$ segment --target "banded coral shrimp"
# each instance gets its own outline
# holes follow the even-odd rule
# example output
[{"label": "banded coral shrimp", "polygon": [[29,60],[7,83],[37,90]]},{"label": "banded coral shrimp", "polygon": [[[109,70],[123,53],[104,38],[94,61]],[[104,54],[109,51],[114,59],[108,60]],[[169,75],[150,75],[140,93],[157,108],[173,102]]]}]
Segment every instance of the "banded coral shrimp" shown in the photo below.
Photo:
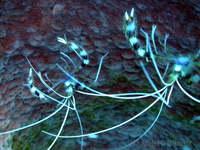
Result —
[{"label": "banded coral shrimp", "polygon": [[[167,33],[165,36],[164,43],[160,43],[163,47],[163,52],[158,52],[155,42],[155,37],[156,25],[152,26],[151,36],[151,42],[149,37],[147,33],[141,29],[140,29],[145,36],[146,42],[146,46],[142,47],[137,37],[137,28],[136,21],[134,17],[134,8],[131,10],[130,17],[127,12],[125,13],[124,30],[125,35],[132,48],[132,50],[136,52],[136,54],[142,57],[146,58],[147,62],[151,61],[152,62],[158,76],[163,86],[166,87],[166,90],[170,89],[169,92],[166,92],[166,101],[163,101],[161,108],[160,106],[160,111],[162,111],[163,104],[168,105],[166,106],[171,107],[169,103],[175,83],[177,83],[178,86],[181,91],[189,98],[198,103],[200,103],[200,99],[197,98],[193,96],[183,88],[179,81],[182,80],[182,82],[191,83],[198,83],[200,80],[199,74],[200,72],[198,66],[199,68],[199,63],[198,59],[199,55],[199,51],[195,54],[189,54],[183,55],[179,54],[178,56],[166,56],[167,52],[167,40],[169,36]],[[156,87],[142,61],[140,61],[140,65],[148,80],[150,84],[155,91],[158,91],[157,87]],[[161,73],[158,67],[156,60],[163,60],[167,62],[165,71],[162,76]],[[146,131],[148,132],[150,128],[154,125],[155,121]],[[135,141],[133,141],[133,142],[127,145],[128,146],[135,143]],[[167,75],[167,82],[164,81],[164,77],[165,79]],[[150,45],[152,40],[152,43],[153,46]],[[169,69],[170,64],[172,67]],[[156,121],[157,117],[155,120]]]},{"label": "banded coral shrimp", "polygon": [[[155,90],[155,92],[151,93],[132,93],[112,94],[107,94],[91,89],[93,88],[88,87],[75,78],[72,74],[68,73],[61,65],[57,64],[57,67],[66,75],[69,80],[63,79],[65,80],[61,80],[61,83],[66,83],[68,86],[73,87],[77,82],[79,86],[80,85],[81,85],[88,90],[92,92],[93,93],[86,92],[79,90],[76,89],[75,92],[78,92],[87,95],[91,95],[104,97],[108,97],[116,99],[122,99],[129,100],[143,98],[151,97],[152,96],[156,98],[156,100],[150,105],[142,111],[130,119],[111,128],[107,128],[106,130],[102,130],[98,132],[94,132],[87,134],[83,134],[75,136],[63,136],[65,137],[60,136],[60,132],[62,128],[60,128],[59,133],[53,134],[48,133],[50,132],[43,131],[43,132],[56,137],[55,140],[58,138],[80,138],[88,136],[92,137],[97,138],[95,135],[99,133],[101,133],[112,130],[116,128],[126,124],[141,115],[145,112],[160,100],[162,100],[163,103],[167,104],[165,98],[166,98],[167,90],[165,90],[169,87],[164,86],[163,88],[159,90]],[[69,101],[68,98],[70,97],[65,96],[64,102],[62,102],[58,101],[58,104],[62,105],[62,108],[67,107],[66,115],[67,117],[69,109],[70,110],[74,110],[75,105],[75,101]],[[59,93],[57,94],[56,90],[54,90],[54,86],[55,87],[55,89],[57,84],[51,86],[53,87],[48,86],[42,76],[39,72],[35,71],[36,74],[39,78],[45,87],[51,92],[60,96],[60,97],[64,96]],[[35,87],[32,89],[31,85],[30,87],[31,92],[40,98],[44,98],[45,96],[50,99],[53,97],[47,97],[44,93],[40,91]],[[135,142],[148,132],[157,120],[158,119],[155,119],[151,126],[140,137],[133,141]],[[148,50],[149,43],[147,47],[147,48],[144,49],[146,54],[148,54],[149,48]],[[30,69],[29,71],[30,73],[31,75],[34,69]],[[67,89],[70,90],[72,93],[72,88]],[[150,59],[148,55],[146,59]],[[64,120],[63,123],[64,123],[66,119],[66,116]],[[62,43],[68,43],[64,41],[63,41]],[[149,77],[148,73],[146,77]],[[57,100],[57,98],[55,99],[51,99],[53,100]],[[162,109],[162,105],[160,109],[161,111]],[[159,116],[160,110],[157,116]],[[51,81],[50,78],[49,81]],[[73,105],[72,106],[72,107],[69,106]],[[149,42],[148,40],[147,43]],[[66,82],[69,81],[71,82]]]}]

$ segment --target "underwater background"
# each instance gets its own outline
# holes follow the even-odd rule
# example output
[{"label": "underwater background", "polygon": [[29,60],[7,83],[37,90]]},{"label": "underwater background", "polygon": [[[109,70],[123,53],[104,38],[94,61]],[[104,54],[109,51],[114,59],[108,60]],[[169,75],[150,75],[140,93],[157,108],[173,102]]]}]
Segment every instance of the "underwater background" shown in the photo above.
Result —
[{"label": "underwater background", "polygon": [[[90,64],[78,72],[74,75],[78,80],[95,89],[102,92],[107,93],[144,92],[151,93],[153,90],[139,65],[140,58],[131,51],[129,45],[124,36],[123,29],[123,17],[125,11],[129,11],[134,7],[138,27],[150,33],[153,24],[157,25],[156,36],[158,40],[163,40],[167,32],[169,35],[167,46],[173,55],[184,54],[182,55],[195,54],[199,50],[200,38],[200,2],[197,0],[186,0],[182,1],[174,0],[163,1],[151,0],[47,0],[0,0],[0,132],[6,131],[24,126],[40,120],[55,111],[57,103],[49,100],[41,100],[31,94],[28,88],[22,84],[26,84],[30,66],[24,56],[27,56],[37,71],[45,72],[55,82],[66,78],[66,76],[56,65],[56,63],[64,65],[59,52],[67,53],[73,61],[79,63],[76,55],[65,46],[57,41],[57,37],[61,37],[65,34],[69,40],[81,45],[89,53]],[[200,148],[200,126],[199,121],[191,121],[196,117],[200,116],[200,105],[192,100],[182,93],[179,88],[175,87],[172,94],[170,101],[171,108],[164,106],[162,113],[154,127],[140,140],[126,149],[128,150],[147,149],[152,150],[157,149],[196,150]],[[154,99],[150,98],[134,100],[123,100],[101,97],[86,96],[75,92],[76,104],[83,126],[84,133],[89,133],[99,131],[113,126],[123,122],[132,117],[152,103]],[[55,138],[40,132],[43,130],[56,134],[61,126],[66,111],[64,108],[56,115],[44,122],[33,127],[9,134],[0,135],[0,150],[36,150],[47,149]],[[138,118],[119,128],[105,133],[99,134],[97,138],[84,137],[84,149],[114,149],[128,144],[142,134],[153,122],[159,110],[161,101],[148,111]],[[80,126],[75,112],[70,111],[62,135],[80,135]],[[81,138],[75,138],[73,139],[58,139],[52,150],[75,150],[80,149]],[[197,98],[200,98],[200,84],[196,84],[188,85],[183,83],[185,89]],[[153,66],[148,63],[147,68],[151,77],[159,88],[163,88]],[[94,82],[100,59],[106,52],[110,52],[104,59],[98,82]],[[35,80],[34,85],[38,88],[45,91],[44,86],[40,83],[35,74]],[[144,46],[145,42],[144,35],[139,32],[139,38]],[[165,62],[157,62],[163,72]],[[163,47],[158,43],[158,49]]]}]

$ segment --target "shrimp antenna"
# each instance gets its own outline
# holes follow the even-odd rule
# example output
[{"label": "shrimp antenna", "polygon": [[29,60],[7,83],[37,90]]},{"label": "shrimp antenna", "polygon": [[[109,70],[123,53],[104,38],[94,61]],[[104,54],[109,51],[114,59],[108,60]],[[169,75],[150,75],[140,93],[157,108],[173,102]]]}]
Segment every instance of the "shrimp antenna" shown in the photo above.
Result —
[{"label": "shrimp antenna", "polygon": [[100,72],[102,66],[103,60],[108,54],[108,51],[104,56],[103,55],[100,61],[100,62],[96,76],[95,80],[93,81],[96,82],[97,82]]}]

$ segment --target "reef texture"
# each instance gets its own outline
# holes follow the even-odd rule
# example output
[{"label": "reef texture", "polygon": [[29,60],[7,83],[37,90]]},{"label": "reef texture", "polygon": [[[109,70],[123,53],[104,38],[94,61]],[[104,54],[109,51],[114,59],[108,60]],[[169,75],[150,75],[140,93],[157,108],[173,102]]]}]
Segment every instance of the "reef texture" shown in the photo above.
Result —
[{"label": "reef texture", "polygon": [[[185,1],[171,0],[166,1],[148,0],[59,0],[7,0],[9,1],[2,0],[0,4],[0,96],[0,132],[17,128],[38,121],[54,111],[57,107],[57,103],[47,100],[40,100],[32,95],[28,89],[22,84],[26,84],[30,66],[25,58],[27,56],[37,71],[45,72],[55,82],[66,78],[66,75],[60,71],[56,64],[58,63],[64,66],[65,62],[61,60],[59,52],[66,52],[75,62],[79,63],[79,58],[63,44],[57,42],[57,37],[62,37],[65,33],[68,40],[74,42],[83,47],[89,54],[90,64],[75,74],[75,77],[96,90],[108,93],[141,92],[153,92],[139,64],[140,59],[135,53],[130,50],[130,47],[124,36],[122,27],[123,18],[125,11],[129,12],[134,6],[137,19],[137,26],[150,34],[153,23],[157,25],[156,35],[156,39],[163,40],[166,33],[170,34],[167,45],[171,52],[171,55],[185,54],[194,54],[199,50],[200,36],[200,2],[196,0]],[[193,101],[181,92],[179,88],[175,87],[170,100],[171,109],[165,106],[160,117],[154,127],[140,140],[126,149],[200,149],[199,126],[199,122],[191,123],[190,121],[196,116],[200,116],[200,109],[199,104]],[[153,100],[152,98],[133,100],[122,100],[88,96],[75,93],[77,109],[82,121],[84,133],[89,133],[108,128],[123,122],[130,118],[149,105]],[[47,149],[54,138],[41,132],[43,130],[53,133],[57,133],[67,110],[63,109],[55,116],[43,123],[28,129],[10,134],[0,135],[0,149],[29,150]],[[95,139],[84,137],[84,148],[88,150],[96,148],[99,149],[112,149],[126,145],[142,134],[148,128],[155,118],[159,110],[161,104],[160,102],[151,109],[135,120],[117,129],[101,134]],[[80,129],[77,117],[74,111],[70,111],[69,116],[62,135],[75,135],[80,134]],[[80,149],[81,138],[77,139],[59,139],[53,148],[63,150],[67,148],[73,150]],[[184,84],[184,88],[197,98],[200,98],[200,87],[198,84],[188,85]],[[162,87],[158,77],[155,72],[153,65],[149,63],[147,68],[152,78],[159,87]],[[94,82],[100,59],[106,52],[110,52],[104,59],[98,82]],[[39,81],[35,74],[35,86],[42,90],[45,90],[43,85]],[[143,36],[139,30],[139,36],[142,44],[145,44],[144,34]],[[162,47],[157,41],[159,51]],[[160,62],[160,68],[162,68],[162,63],[166,64],[166,62]]]}]

